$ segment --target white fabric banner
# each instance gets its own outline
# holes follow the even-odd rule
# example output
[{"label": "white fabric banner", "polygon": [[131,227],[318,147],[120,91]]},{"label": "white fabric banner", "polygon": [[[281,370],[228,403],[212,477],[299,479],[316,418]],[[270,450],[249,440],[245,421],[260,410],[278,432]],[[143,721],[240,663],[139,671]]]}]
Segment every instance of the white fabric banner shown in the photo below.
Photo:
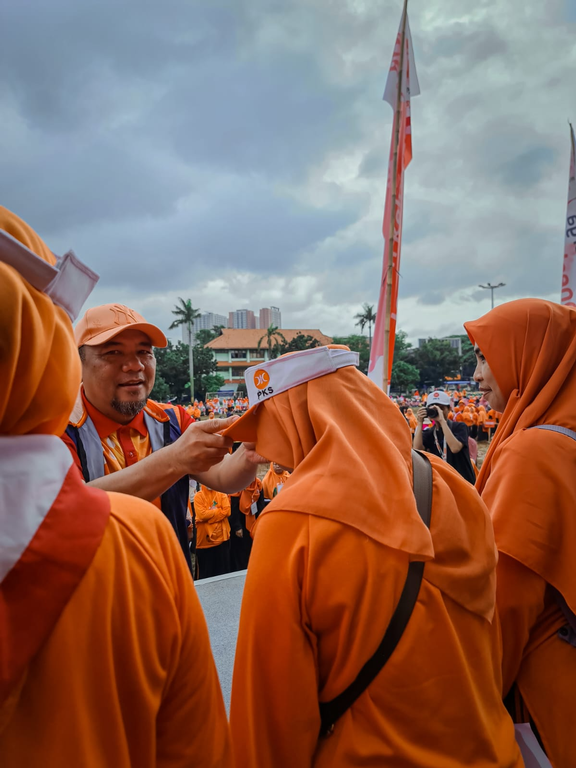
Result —
[{"label": "white fabric banner", "polygon": [[565,235],[565,244],[563,265],[561,299],[561,303],[567,306],[576,307],[576,169],[574,128],[570,125],[571,137],[571,155],[567,212]]}]

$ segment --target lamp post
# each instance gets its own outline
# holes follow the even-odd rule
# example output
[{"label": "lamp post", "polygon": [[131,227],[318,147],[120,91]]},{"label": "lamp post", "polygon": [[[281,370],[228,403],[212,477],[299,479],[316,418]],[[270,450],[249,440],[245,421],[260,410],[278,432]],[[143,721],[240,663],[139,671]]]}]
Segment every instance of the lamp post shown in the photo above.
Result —
[{"label": "lamp post", "polygon": [[505,284],[501,282],[500,284],[494,285],[488,283],[485,285],[479,285],[480,288],[486,289],[490,289],[491,291],[491,307],[493,310],[494,306],[494,290],[498,288],[506,286],[505,285]]}]

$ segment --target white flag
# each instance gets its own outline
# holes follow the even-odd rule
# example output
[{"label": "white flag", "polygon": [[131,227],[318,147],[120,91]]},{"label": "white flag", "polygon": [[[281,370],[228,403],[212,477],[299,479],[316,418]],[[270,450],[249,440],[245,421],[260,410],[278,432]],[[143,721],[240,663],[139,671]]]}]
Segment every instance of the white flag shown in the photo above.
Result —
[{"label": "white flag", "polygon": [[567,212],[565,235],[565,243],[562,280],[561,303],[567,306],[576,307],[576,169],[574,128],[570,124],[571,138],[571,155]]}]

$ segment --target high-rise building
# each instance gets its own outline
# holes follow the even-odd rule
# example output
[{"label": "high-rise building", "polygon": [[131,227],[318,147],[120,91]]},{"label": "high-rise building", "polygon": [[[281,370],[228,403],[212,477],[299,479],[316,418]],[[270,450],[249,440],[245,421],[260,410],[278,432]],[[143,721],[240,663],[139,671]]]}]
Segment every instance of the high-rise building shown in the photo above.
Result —
[{"label": "high-rise building", "polygon": [[259,323],[260,328],[266,329],[272,325],[278,328],[282,328],[281,321],[281,313],[279,307],[260,308]]},{"label": "high-rise building", "polygon": [[246,309],[240,309],[229,313],[228,323],[228,327],[235,329],[253,329],[257,328],[256,318],[253,311]]},{"label": "high-rise building", "polygon": [[[197,331],[206,329],[211,330],[215,326],[221,325],[227,328],[227,319],[225,316],[209,312],[202,312],[200,316],[194,321],[192,328],[192,343],[195,343]],[[182,324],[182,341],[187,344],[189,344],[190,340],[187,327]]]}]

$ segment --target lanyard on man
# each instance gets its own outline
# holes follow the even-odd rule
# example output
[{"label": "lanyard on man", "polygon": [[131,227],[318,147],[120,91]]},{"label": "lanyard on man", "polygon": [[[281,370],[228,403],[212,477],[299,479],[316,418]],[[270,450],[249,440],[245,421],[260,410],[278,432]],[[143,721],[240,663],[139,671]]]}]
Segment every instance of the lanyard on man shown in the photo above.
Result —
[{"label": "lanyard on man", "polygon": [[438,440],[437,433],[438,427],[436,424],[433,431],[435,443],[437,450],[443,461],[447,461],[447,451],[446,438],[444,434],[443,438],[443,447],[441,448]]}]

